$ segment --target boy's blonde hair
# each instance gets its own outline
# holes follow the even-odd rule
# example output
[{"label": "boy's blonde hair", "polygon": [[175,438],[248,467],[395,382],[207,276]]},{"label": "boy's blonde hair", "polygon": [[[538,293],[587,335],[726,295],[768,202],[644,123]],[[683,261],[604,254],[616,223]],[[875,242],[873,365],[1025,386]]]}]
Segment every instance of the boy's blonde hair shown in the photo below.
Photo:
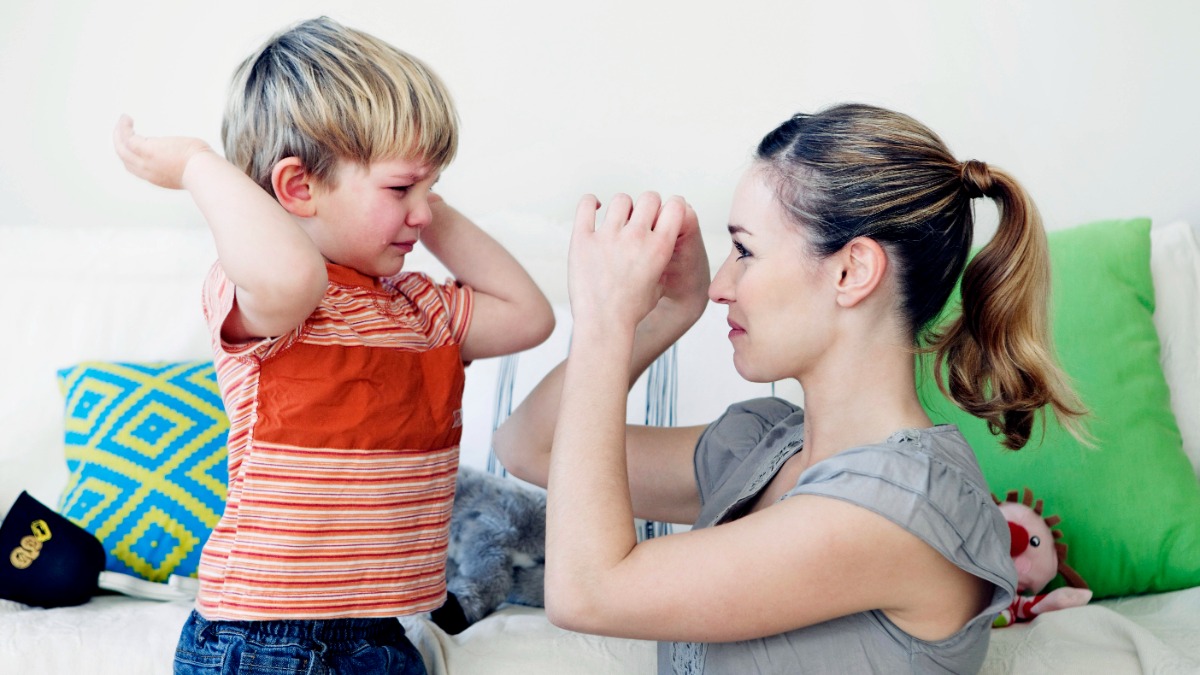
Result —
[{"label": "boy's blonde hair", "polygon": [[335,167],[341,159],[364,165],[384,158],[417,158],[439,170],[450,163],[457,150],[458,118],[448,91],[433,71],[421,61],[379,39],[324,17],[302,22],[275,35],[238,67],[233,78],[221,133],[226,157],[272,195],[271,174],[276,161],[291,156],[298,157],[319,182],[333,187]]}]

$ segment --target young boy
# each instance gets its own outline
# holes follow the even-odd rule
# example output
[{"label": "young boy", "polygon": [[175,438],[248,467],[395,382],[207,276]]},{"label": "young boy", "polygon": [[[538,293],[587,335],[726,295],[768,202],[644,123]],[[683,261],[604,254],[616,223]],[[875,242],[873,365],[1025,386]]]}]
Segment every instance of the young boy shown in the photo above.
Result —
[{"label": "young boy", "polygon": [[[212,333],[218,377],[231,425],[228,442],[229,487],[225,513],[202,551],[198,602],[181,635],[175,666],[177,672],[227,672],[257,664],[273,673],[304,672],[315,662],[342,673],[425,673],[420,657],[394,617],[433,610],[444,602],[446,546],[460,440],[464,362],[531,348],[549,336],[555,322],[548,302],[525,271],[499,244],[430,191],[457,149],[457,117],[445,86],[422,62],[369,35],[321,17],[283,31],[246,60],[235,74],[222,131],[227,162],[196,138],[140,138],[124,116],[114,132],[117,151],[129,172],[159,186],[189,190],[212,230],[219,258],[204,286],[204,311]],[[419,238],[458,279],[439,286],[423,274],[399,272]]]}]

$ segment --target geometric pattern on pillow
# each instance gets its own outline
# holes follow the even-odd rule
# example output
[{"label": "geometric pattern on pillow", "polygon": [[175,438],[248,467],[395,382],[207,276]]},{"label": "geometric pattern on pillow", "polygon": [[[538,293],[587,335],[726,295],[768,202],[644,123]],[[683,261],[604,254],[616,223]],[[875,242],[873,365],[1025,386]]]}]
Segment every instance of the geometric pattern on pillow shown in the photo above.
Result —
[{"label": "geometric pattern on pillow", "polygon": [[202,547],[223,512],[227,486],[226,439],[229,426],[211,361],[134,363],[86,362],[58,371],[58,381],[65,400],[65,457],[70,476],[59,505],[59,512],[97,537],[107,552],[107,569],[161,582],[172,574],[195,576]]}]

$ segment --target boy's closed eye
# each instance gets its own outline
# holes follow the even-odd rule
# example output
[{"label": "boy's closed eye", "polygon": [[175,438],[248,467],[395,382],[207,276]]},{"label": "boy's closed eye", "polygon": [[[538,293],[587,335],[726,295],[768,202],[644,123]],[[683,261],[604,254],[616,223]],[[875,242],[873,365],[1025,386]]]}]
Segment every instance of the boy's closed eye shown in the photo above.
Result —
[{"label": "boy's closed eye", "polygon": [[408,179],[412,182],[403,182],[388,186],[388,189],[401,195],[405,195],[420,183],[425,182],[429,182],[429,188],[431,191],[433,187],[440,179],[440,174],[436,175],[437,176],[420,178],[417,180]]}]

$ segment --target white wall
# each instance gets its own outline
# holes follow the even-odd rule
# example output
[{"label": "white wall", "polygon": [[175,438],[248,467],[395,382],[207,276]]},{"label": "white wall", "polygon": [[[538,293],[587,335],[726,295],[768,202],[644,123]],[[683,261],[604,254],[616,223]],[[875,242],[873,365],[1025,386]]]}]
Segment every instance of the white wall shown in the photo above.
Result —
[{"label": "white wall", "polygon": [[759,137],[791,113],[845,100],[862,100],[909,112],[939,132],[957,155],[1003,166],[1025,181],[1052,229],[1102,217],[1149,215],[1157,221],[1200,220],[1200,85],[1200,4],[1186,0],[1149,2],[1034,0],[983,3],[940,0],[825,2],[797,0],[621,0],[584,3],[559,0],[366,0],[355,2],[228,0],[182,3],[141,0],[6,0],[0,7],[0,148],[0,222],[50,227],[85,222],[171,227],[201,223],[186,195],[150,188],[122,172],[108,138],[118,114],[128,111],[145,134],[197,134],[216,145],[225,86],[233,67],[260,41],[287,23],[323,13],[392,41],[431,63],[445,77],[459,105],[463,129],[461,153],[438,187],[451,202],[493,227],[557,299],[562,299],[567,220],[580,193],[654,190],[685,195],[696,204],[716,261],[728,246],[722,233],[733,183]]}]

